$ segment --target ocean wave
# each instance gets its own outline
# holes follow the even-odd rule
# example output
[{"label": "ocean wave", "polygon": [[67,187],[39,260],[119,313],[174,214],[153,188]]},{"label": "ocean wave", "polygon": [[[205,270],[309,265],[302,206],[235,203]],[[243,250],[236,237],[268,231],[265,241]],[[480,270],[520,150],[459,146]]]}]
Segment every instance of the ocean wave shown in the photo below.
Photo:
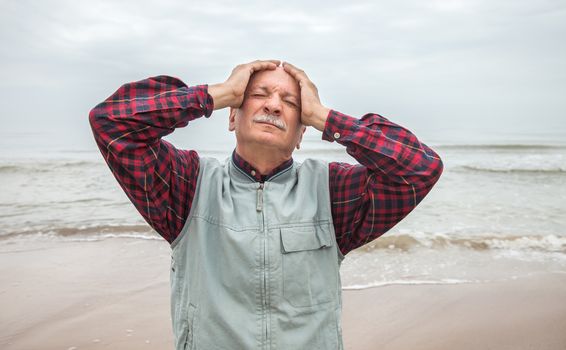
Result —
[{"label": "ocean wave", "polygon": [[487,281],[481,280],[476,280],[454,279],[439,279],[437,280],[396,280],[376,281],[364,284],[357,284],[342,286],[342,290],[360,290],[372,288],[388,286],[395,285],[445,285],[462,284],[479,283],[483,283]]},{"label": "ocean wave", "polygon": [[26,203],[8,202],[0,203],[0,208],[3,207],[21,209],[34,209],[43,207],[47,205],[64,205],[69,204],[92,203],[105,203],[102,205],[109,206],[130,205],[130,202],[124,201],[117,202],[117,201],[106,198],[100,197],[93,197],[89,198],[80,198],[72,200],[57,200],[47,201],[43,202],[37,201],[33,203]]},{"label": "ocean wave", "polygon": [[433,147],[434,148],[450,150],[491,150],[489,149],[498,150],[557,150],[562,149],[566,150],[566,145],[562,144],[440,144]]},{"label": "ocean wave", "polygon": [[161,241],[164,239],[160,236],[143,234],[127,233],[117,234],[110,233],[106,234],[98,234],[94,236],[88,237],[80,237],[68,239],[71,241],[87,242],[91,242],[103,240],[111,238],[128,238],[148,240],[156,240]]},{"label": "ocean wave", "polygon": [[93,240],[97,240],[107,238],[116,238],[123,237],[147,239],[157,238],[162,239],[150,226],[137,224],[123,224],[119,225],[105,224],[99,225],[56,227],[40,227],[36,228],[30,227],[23,230],[17,230],[0,234],[0,239],[9,239],[17,237],[56,237],[82,240],[86,241]]},{"label": "ocean wave", "polygon": [[0,173],[11,173],[26,172],[42,173],[49,172],[61,169],[84,168],[94,167],[104,165],[99,161],[77,160],[60,160],[44,161],[31,160],[27,161],[0,164]]},{"label": "ocean wave", "polygon": [[467,165],[463,165],[461,166],[457,166],[452,169],[454,171],[468,171],[479,172],[502,173],[514,173],[535,174],[539,173],[544,174],[562,174],[566,173],[566,168],[559,167],[547,168],[522,168],[518,167],[502,168],[487,167]]},{"label": "ocean wave", "polygon": [[[552,235],[503,235],[487,234],[483,235],[477,234],[470,236],[443,234],[429,234],[414,232],[415,233],[386,234],[357,249],[359,253],[387,250],[399,250],[407,252],[418,249],[429,249],[438,250],[456,248],[474,251],[534,251],[546,253],[566,253],[566,236]],[[0,239],[9,239],[15,237],[25,237],[38,236],[59,237],[65,239],[98,240],[97,239],[128,237],[145,239],[152,238],[163,239],[148,224],[101,224],[54,227],[50,226],[38,227],[25,227],[19,230],[5,231],[0,235]]]},{"label": "ocean wave", "polygon": [[515,250],[522,251],[527,250],[532,251],[553,252],[566,253],[566,237],[552,235],[538,236],[540,235],[522,236],[494,236],[458,237],[450,237],[446,235],[429,235],[431,236],[419,235],[402,234],[398,235],[385,235],[360,248],[360,251],[370,252],[376,250],[391,250],[396,249],[406,251],[417,248],[443,249],[454,247],[478,251],[495,250]]}]

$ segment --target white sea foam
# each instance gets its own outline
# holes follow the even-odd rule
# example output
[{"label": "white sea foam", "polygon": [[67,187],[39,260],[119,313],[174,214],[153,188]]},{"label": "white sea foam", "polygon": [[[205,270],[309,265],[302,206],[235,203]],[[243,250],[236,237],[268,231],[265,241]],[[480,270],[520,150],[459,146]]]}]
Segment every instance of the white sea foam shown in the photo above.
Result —
[{"label": "white sea foam", "polygon": [[358,290],[379,287],[394,285],[443,285],[460,284],[481,283],[488,282],[484,280],[476,280],[454,279],[440,279],[438,280],[401,280],[379,281],[375,281],[370,283],[364,284],[347,285],[342,287],[342,290]]},{"label": "white sea foam", "polygon": [[405,233],[393,234],[383,236],[362,248],[363,251],[371,251],[377,249],[400,249],[405,251],[418,248],[439,249],[456,247],[458,248],[474,250],[503,250],[526,251],[559,252],[566,253],[566,236],[560,236],[552,234],[546,235],[531,235],[527,236],[511,235],[479,234],[471,236],[459,234],[449,234],[443,233],[431,234],[427,234],[423,232],[415,232],[409,233],[404,229]]},{"label": "white sea foam", "polygon": [[492,249],[521,250],[529,249],[530,250],[537,250],[553,252],[566,252],[566,237],[559,237],[555,235],[547,235],[543,236],[519,237],[508,237],[507,239],[493,238],[484,240]]},{"label": "white sea foam", "polygon": [[148,235],[132,233],[131,234],[125,233],[121,233],[119,234],[102,234],[91,236],[86,237],[82,237],[70,238],[69,241],[82,242],[93,242],[113,238],[129,238],[147,240],[154,240],[161,241],[165,240],[162,237],[153,235]]}]

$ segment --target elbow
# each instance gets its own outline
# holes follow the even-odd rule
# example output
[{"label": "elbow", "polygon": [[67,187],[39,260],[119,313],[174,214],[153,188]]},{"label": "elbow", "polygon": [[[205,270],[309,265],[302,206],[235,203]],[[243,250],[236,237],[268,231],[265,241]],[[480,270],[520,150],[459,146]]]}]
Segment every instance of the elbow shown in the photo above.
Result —
[{"label": "elbow", "polygon": [[426,159],[428,160],[422,165],[425,165],[427,175],[425,176],[424,183],[426,183],[428,187],[432,187],[437,183],[441,176],[444,170],[444,164],[442,159],[438,153],[433,150],[429,148]]},{"label": "elbow", "polygon": [[433,189],[439,180],[442,174],[444,169],[444,165],[441,159],[439,157],[435,162],[431,169],[430,174],[426,180],[423,184],[423,190],[419,202]]},{"label": "elbow", "polygon": [[89,113],[89,117],[88,118],[91,130],[96,141],[99,143],[104,139],[107,132],[108,126],[107,120],[109,115],[102,110],[98,105],[92,109]]},{"label": "elbow", "polygon": [[434,161],[428,164],[427,163],[426,171],[423,172],[420,181],[418,181],[417,190],[423,198],[429,193],[439,180],[444,170],[444,166],[443,162],[439,157],[435,156]]},{"label": "elbow", "polygon": [[431,190],[439,180],[444,170],[444,164],[440,157],[437,156],[434,161],[434,162],[430,164],[429,169],[429,173],[424,182],[426,189],[427,187],[427,192]]},{"label": "elbow", "polygon": [[97,112],[97,107],[95,107],[89,111],[89,123],[93,129],[94,129],[97,122],[98,113]]},{"label": "elbow", "polygon": [[444,170],[444,164],[441,158],[439,156],[438,159],[433,169],[432,174],[432,179],[434,185],[440,178]]},{"label": "elbow", "polygon": [[103,112],[103,108],[100,108],[100,104],[99,104],[90,111],[88,116],[89,122],[90,125],[92,130],[95,131],[99,129],[101,124],[108,116],[108,114]]},{"label": "elbow", "polygon": [[415,206],[419,204],[431,191],[435,186],[439,180],[442,174],[444,169],[444,165],[442,161],[438,158],[434,163],[428,170],[428,174],[421,177],[421,181],[414,183],[413,189],[416,195],[416,201]]}]

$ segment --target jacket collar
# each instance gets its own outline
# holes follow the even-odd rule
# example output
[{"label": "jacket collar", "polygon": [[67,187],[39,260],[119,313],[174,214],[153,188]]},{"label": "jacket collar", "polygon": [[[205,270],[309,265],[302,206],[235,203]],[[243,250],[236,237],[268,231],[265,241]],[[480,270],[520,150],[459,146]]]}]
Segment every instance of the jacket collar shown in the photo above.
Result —
[{"label": "jacket collar", "polygon": [[274,177],[284,172],[292,167],[294,162],[292,158],[283,162],[267,174],[261,174],[257,171],[244,159],[234,150],[232,154],[232,162],[236,168],[253,181],[258,182],[263,182],[268,181]]}]

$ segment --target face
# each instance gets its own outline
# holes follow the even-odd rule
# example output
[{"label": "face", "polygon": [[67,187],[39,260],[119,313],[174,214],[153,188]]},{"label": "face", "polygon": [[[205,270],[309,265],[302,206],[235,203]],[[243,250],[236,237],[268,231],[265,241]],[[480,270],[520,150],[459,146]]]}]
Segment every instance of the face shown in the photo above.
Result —
[{"label": "face", "polygon": [[248,152],[258,147],[269,148],[276,152],[280,152],[289,157],[301,141],[305,128],[300,122],[301,109],[300,88],[294,78],[284,71],[282,67],[278,67],[274,70],[267,70],[258,72],[252,75],[247,87],[242,105],[237,109],[230,109],[230,122],[229,127],[230,131],[235,131],[238,144],[238,148],[247,148]]}]

